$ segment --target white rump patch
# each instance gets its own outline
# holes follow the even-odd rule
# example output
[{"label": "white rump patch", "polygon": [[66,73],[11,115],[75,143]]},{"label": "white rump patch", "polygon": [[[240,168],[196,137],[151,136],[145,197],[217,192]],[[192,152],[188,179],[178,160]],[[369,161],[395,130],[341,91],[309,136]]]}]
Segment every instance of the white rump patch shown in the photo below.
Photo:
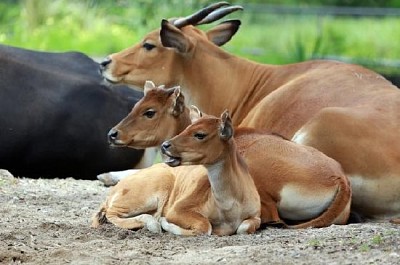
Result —
[{"label": "white rump patch", "polygon": [[324,192],[315,193],[312,189],[308,192],[304,192],[304,189],[298,188],[293,185],[287,185],[282,188],[281,195],[281,200],[278,205],[278,209],[279,215],[286,219],[295,220],[305,220],[317,217],[330,205],[336,193],[336,189],[328,190]]},{"label": "white rump patch", "polygon": [[374,177],[376,178],[368,177],[364,177],[357,175],[349,175],[352,191],[352,203],[356,209],[359,207],[368,211],[371,217],[380,218],[398,217],[400,212],[400,179],[396,176]]}]

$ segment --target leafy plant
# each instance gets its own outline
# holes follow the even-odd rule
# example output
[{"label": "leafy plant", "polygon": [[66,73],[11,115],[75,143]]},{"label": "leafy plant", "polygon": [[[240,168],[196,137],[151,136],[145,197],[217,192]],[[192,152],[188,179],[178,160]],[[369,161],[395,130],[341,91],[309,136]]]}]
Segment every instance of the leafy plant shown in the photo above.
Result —
[{"label": "leafy plant", "polygon": [[[78,50],[92,56],[103,56],[123,49],[137,42],[149,31],[159,27],[160,19],[188,14],[210,2],[205,0],[168,0],[164,1],[148,0],[129,1],[99,0],[80,1],[76,0],[32,0],[14,1],[9,0],[0,2],[0,8],[5,11],[0,13],[0,43],[39,50],[56,51]],[[400,60],[400,47],[395,32],[400,32],[400,18],[393,17],[381,18],[322,17],[309,15],[282,15],[242,12],[237,12],[229,16],[242,19],[242,26],[233,39],[223,48],[239,56],[264,63],[279,64],[291,63],[316,58],[346,58],[386,72],[400,72],[400,68],[395,62]],[[393,62],[390,67],[374,66],[378,62]]]}]

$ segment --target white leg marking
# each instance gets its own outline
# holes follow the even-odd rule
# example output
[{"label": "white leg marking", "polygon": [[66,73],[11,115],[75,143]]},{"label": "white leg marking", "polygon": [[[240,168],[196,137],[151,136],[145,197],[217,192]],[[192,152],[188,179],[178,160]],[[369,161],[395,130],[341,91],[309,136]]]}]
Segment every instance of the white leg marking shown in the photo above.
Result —
[{"label": "white leg marking", "polygon": [[176,235],[182,235],[181,228],[178,226],[172,223],[169,223],[166,219],[165,217],[161,217],[160,220],[162,228],[166,231]]},{"label": "white leg marking", "polygon": [[[255,225],[256,227],[256,229],[258,229],[260,224],[261,224],[261,219],[257,217],[255,217],[245,220],[244,219],[237,229],[236,233],[239,234],[248,234],[248,231],[251,225]],[[256,222],[258,223],[255,223]]]},{"label": "white leg marking", "polygon": [[239,234],[247,234],[248,228],[249,230],[250,224],[247,222],[242,222],[237,229],[236,233]]},{"label": "white leg marking", "polygon": [[120,180],[128,176],[136,173],[141,170],[137,169],[132,169],[130,170],[118,171],[114,171],[106,173],[101,174],[97,176],[97,179],[104,183],[104,185],[108,186],[112,186],[117,184]]},{"label": "white leg marking", "polygon": [[145,223],[145,228],[154,233],[161,233],[161,226],[159,222],[152,215],[148,214],[142,214],[133,218],[135,219],[144,223]]}]

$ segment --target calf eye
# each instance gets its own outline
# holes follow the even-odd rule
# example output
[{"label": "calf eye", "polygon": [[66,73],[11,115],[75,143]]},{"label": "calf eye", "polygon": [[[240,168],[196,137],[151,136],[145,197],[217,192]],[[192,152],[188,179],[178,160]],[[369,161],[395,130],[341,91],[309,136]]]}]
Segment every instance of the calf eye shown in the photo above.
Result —
[{"label": "calf eye", "polygon": [[155,45],[148,43],[144,43],[143,45],[143,49],[144,48],[148,51],[149,51],[156,47]]},{"label": "calf eye", "polygon": [[149,109],[151,110],[147,110],[147,111],[143,113],[143,117],[144,116],[148,118],[153,118],[156,113],[156,111]]},{"label": "calf eye", "polygon": [[194,136],[196,138],[199,140],[203,140],[207,135],[208,134],[202,133],[195,133]]}]

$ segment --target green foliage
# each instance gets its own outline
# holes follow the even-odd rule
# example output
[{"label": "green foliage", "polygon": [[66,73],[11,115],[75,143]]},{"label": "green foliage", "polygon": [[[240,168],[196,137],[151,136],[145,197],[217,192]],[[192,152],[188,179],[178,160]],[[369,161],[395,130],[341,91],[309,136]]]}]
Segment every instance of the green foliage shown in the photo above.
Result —
[{"label": "green foliage", "polygon": [[[246,3],[249,3],[266,4],[264,3],[280,5],[305,6],[350,6],[354,7],[358,6],[369,7],[400,7],[400,0],[267,0],[269,1],[261,0],[247,0]],[[243,0],[235,1],[233,2],[239,3],[243,3]]]},{"label": "green foliage", "polygon": [[[158,27],[162,18],[186,15],[211,2],[207,0],[167,0],[163,1],[153,0],[88,0],[84,1],[74,0],[23,0],[19,1],[5,0],[0,3],[0,43],[40,50],[57,51],[77,50],[93,56],[103,56],[126,48],[137,42],[149,31]],[[400,60],[400,47],[396,32],[400,32],[400,18],[393,17],[381,18],[361,18],[294,15],[277,15],[260,13],[254,14],[243,11],[230,15],[243,21],[241,28],[234,38],[223,47],[229,51],[240,56],[264,63],[282,64],[306,60],[312,58],[343,57],[364,63],[365,61]],[[333,5],[341,1],[300,1],[289,0],[285,1],[269,1],[269,3],[315,4],[326,3]],[[384,6],[399,4],[400,0],[384,1],[365,1],[370,4],[378,3]],[[343,0],[346,4],[351,5],[357,1]],[[238,4],[244,1],[231,1]],[[264,1],[248,1],[255,3]]]},{"label": "green foliage", "polygon": [[321,247],[321,245],[322,245],[320,240],[316,239],[311,239],[311,241],[310,239],[308,243],[311,247],[316,248]]},{"label": "green foliage", "polygon": [[375,235],[372,239],[371,241],[373,243],[371,244],[378,245],[383,243],[383,239],[381,235]]}]

